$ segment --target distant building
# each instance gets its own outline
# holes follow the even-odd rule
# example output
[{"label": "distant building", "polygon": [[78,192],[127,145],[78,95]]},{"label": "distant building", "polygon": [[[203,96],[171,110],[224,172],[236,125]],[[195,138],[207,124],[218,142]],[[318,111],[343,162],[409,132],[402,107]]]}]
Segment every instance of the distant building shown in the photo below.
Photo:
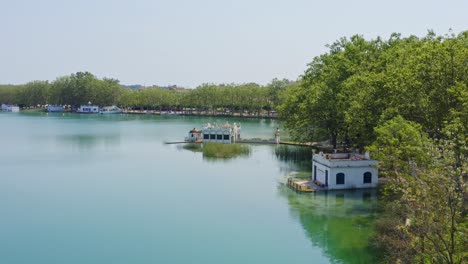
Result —
[{"label": "distant building", "polygon": [[175,91],[181,91],[186,90],[185,88],[177,86],[178,85],[171,85],[167,86],[163,86],[159,87],[161,89]]},{"label": "distant building", "polygon": [[133,89],[139,89],[144,88],[144,86],[139,84],[135,84],[131,85],[120,85],[124,88]]},{"label": "distant building", "polygon": [[324,187],[330,190],[337,189],[371,188],[377,187],[378,179],[377,161],[370,158],[367,152],[366,155],[362,155],[355,153],[343,153],[325,154],[321,152],[321,153],[313,155],[312,166],[312,179],[316,184]]},{"label": "distant building", "polygon": [[182,91],[186,90],[185,88],[177,86],[178,85],[172,85],[174,86],[170,86],[169,89],[169,90],[178,91]]},{"label": "distant building", "polygon": [[18,112],[20,111],[19,106],[15,106],[6,104],[2,104],[1,106],[1,110],[9,112]]}]

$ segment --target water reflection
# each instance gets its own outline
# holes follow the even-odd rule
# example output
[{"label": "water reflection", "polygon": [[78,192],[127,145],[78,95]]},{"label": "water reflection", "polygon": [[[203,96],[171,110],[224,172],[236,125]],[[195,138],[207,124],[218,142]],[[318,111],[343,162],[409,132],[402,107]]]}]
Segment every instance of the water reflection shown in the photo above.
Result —
[{"label": "water reflection", "polygon": [[373,263],[376,261],[369,248],[368,240],[372,232],[372,224],[377,213],[378,192],[374,189],[370,190],[334,191],[313,193],[309,194],[298,194],[284,186],[279,187],[279,194],[287,199],[293,217],[298,219],[313,245],[323,249],[323,253],[329,257],[335,263]]},{"label": "water reflection", "polygon": [[89,150],[100,146],[104,146],[106,148],[114,147],[120,145],[120,134],[101,134],[103,135],[97,134],[67,134],[65,135],[56,135],[56,139],[59,143],[59,144],[72,146],[72,147],[80,149],[84,149]]},{"label": "water reflection", "polygon": [[279,145],[274,148],[274,154],[278,160],[284,163],[289,170],[311,171],[312,167],[312,162],[313,149],[309,147],[296,146],[286,145]]}]

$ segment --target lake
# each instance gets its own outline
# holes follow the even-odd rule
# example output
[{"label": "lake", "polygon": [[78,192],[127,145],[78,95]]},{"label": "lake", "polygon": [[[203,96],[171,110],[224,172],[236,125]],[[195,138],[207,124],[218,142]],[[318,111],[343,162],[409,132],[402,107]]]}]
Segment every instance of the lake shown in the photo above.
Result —
[{"label": "lake", "polygon": [[[368,247],[368,240],[376,213],[377,195],[375,190],[302,194],[295,193],[277,182],[294,167],[291,161],[280,160],[275,156],[275,145],[251,145],[251,155],[227,160],[204,159],[202,153],[182,149],[180,145],[166,145],[164,141],[182,141],[192,127],[200,128],[206,122],[225,123],[223,118],[173,116],[167,117],[140,115],[104,115],[0,113],[0,263],[114,263],[373,263],[373,253]],[[228,118],[230,122],[242,122],[242,137],[256,137],[271,138],[279,124],[275,120],[241,119]]]}]

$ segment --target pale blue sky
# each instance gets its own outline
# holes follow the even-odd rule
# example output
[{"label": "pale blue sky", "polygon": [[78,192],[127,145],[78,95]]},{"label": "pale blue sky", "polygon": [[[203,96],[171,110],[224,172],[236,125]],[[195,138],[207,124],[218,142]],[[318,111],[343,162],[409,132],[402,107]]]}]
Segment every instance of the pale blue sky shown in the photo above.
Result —
[{"label": "pale blue sky", "polygon": [[379,36],[386,38],[394,31],[407,35],[424,36],[430,28],[438,34],[446,34],[451,27],[455,33],[468,29],[468,0],[397,0],[389,1],[367,0],[337,0],[333,1],[297,0],[280,1],[272,0],[243,0],[227,1],[219,0],[175,1],[141,0],[126,1],[120,0],[0,0],[0,83],[23,83],[33,80],[53,80],[57,77],[80,71],[89,71],[100,77],[118,78],[124,84],[168,85],[172,84],[193,87],[205,82],[224,83],[256,82],[264,85],[275,77],[295,80],[306,68],[307,63],[314,57],[326,51],[325,45],[333,42],[343,36],[360,34],[367,38]]}]

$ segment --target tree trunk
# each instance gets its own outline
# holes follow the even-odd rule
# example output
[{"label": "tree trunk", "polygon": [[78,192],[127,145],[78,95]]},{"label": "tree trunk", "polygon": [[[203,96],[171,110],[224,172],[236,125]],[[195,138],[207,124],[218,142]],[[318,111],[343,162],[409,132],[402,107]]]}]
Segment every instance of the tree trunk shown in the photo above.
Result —
[{"label": "tree trunk", "polygon": [[337,147],[337,133],[333,132],[335,133],[332,133],[331,138],[331,144],[333,147],[333,149],[336,149]]}]

